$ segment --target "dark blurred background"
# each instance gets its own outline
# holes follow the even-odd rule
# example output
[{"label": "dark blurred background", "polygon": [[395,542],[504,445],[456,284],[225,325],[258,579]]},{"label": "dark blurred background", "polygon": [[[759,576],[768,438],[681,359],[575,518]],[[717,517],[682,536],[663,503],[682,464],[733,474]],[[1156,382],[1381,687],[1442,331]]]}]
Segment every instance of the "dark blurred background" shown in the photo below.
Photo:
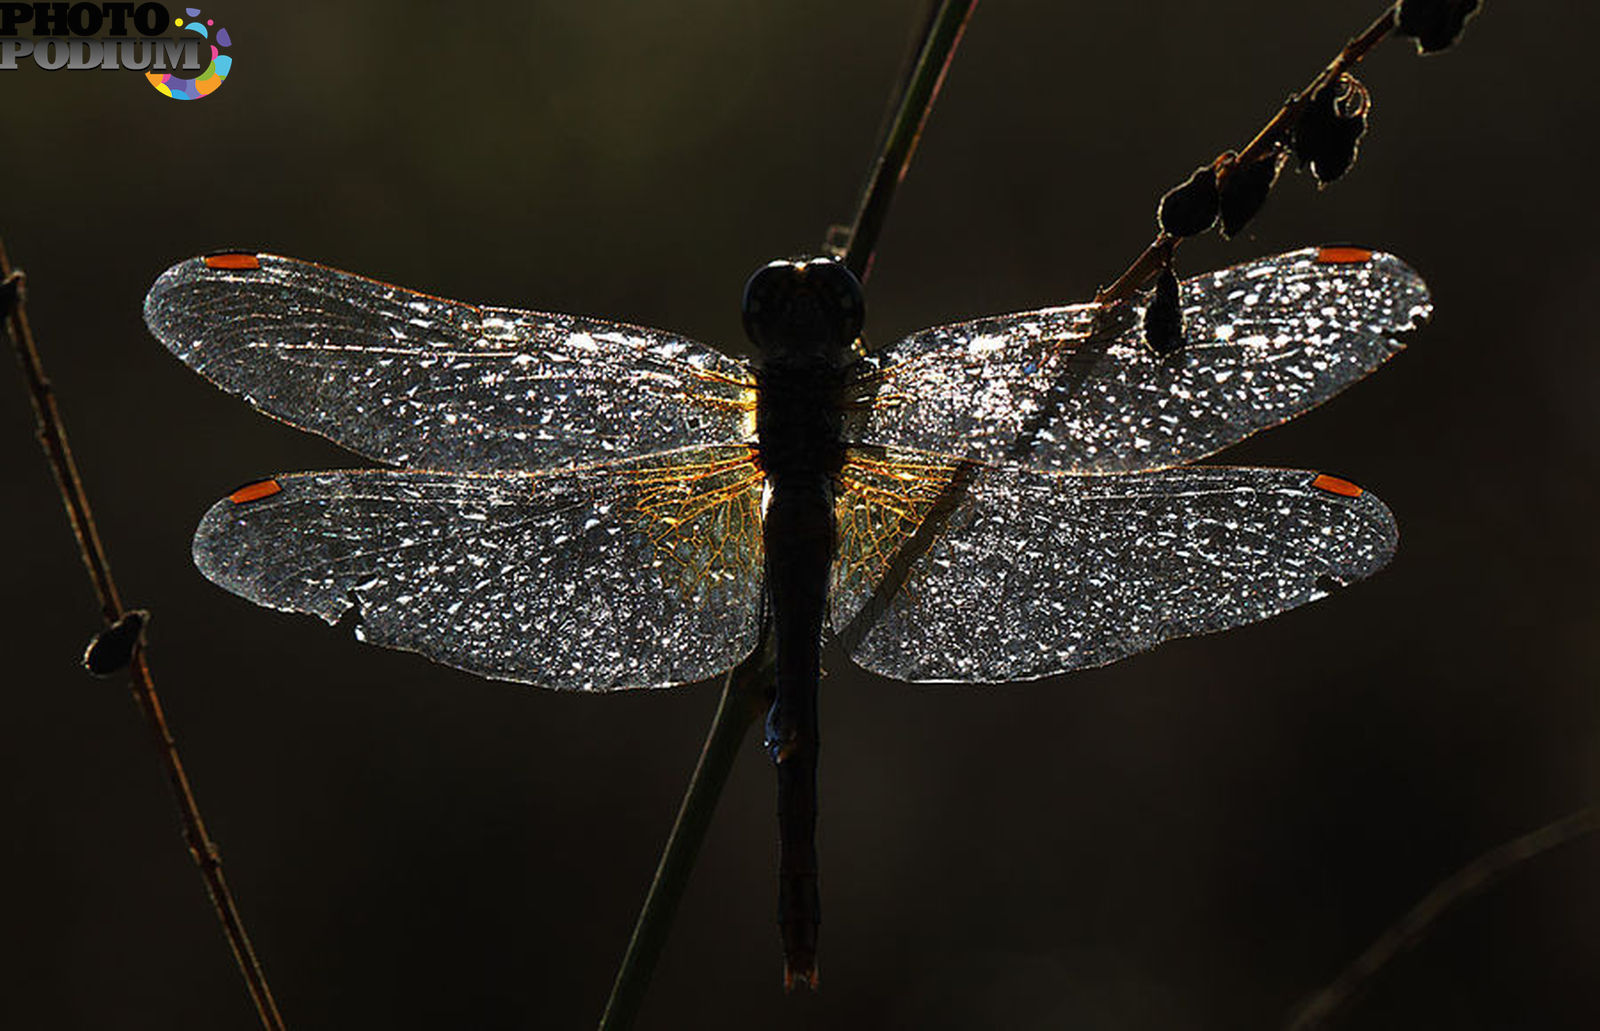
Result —
[{"label": "dark blurred background", "polygon": [[[262,417],[182,367],[143,330],[139,302],[161,269],[191,254],[240,246],[307,257],[452,297],[601,315],[670,328],[744,354],[737,301],[745,276],[766,259],[815,250],[829,222],[847,221],[920,4],[914,0],[749,4],[729,0],[439,5],[368,2],[217,6],[235,42],[233,77],[204,103],[170,102],[130,73],[4,71],[0,233],[30,277],[30,310],[126,598],[156,612],[150,653],[173,726],[284,1013],[293,1028],[582,1027],[595,1021],[715,703],[717,687],[582,698],[481,681],[234,598],[201,579],[188,558],[193,524],[219,493],[262,473],[360,464],[330,444]],[[784,998],[774,917],[774,778],[752,738],[735,770],[648,999],[644,1027],[1251,1028],[1276,1026],[1436,883],[1486,849],[1600,798],[1596,772],[1600,433],[1596,420],[1594,148],[1593,6],[1491,2],[1457,51],[1424,61],[1388,42],[1362,68],[1375,99],[1373,126],[1352,176],[1319,193],[1303,175],[1282,184],[1246,239],[1185,247],[1186,273],[1322,241],[1365,242],[1406,256],[1432,283],[1438,314],[1408,352],[1325,408],[1228,452],[1227,461],[1325,469],[1369,485],[1397,512],[1404,542],[1389,570],[1321,605],[1056,681],[995,688],[907,687],[858,672],[833,653],[824,687],[822,993]],[[1145,245],[1157,196],[1224,147],[1241,145],[1381,4],[982,2],[888,225],[869,292],[875,340],[947,320],[1087,298]],[[190,861],[145,728],[120,682],[93,683],[75,664],[98,619],[17,380],[0,389],[7,685],[0,763],[4,820],[0,1025],[19,1028],[248,1028],[254,1019]],[[1455,910],[1379,976],[1341,1019],[1350,1028],[1589,1028],[1600,1022],[1600,842],[1585,840],[1536,859]]]}]

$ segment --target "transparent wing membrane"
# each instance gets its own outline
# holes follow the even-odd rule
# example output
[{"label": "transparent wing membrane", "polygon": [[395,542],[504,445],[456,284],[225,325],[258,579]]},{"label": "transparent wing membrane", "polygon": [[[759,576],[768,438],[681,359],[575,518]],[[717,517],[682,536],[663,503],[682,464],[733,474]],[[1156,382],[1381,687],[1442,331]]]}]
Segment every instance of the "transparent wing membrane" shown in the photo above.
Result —
[{"label": "transparent wing membrane", "polygon": [[745,365],[689,340],[659,331],[594,319],[464,304],[314,264],[270,255],[222,255],[183,261],[159,277],[145,300],[145,319],[153,334],[190,367],[269,414],[327,437],[359,454],[389,464],[478,471],[560,468],[657,451],[746,441],[753,436],[754,387]]},{"label": "transparent wing membrane", "polygon": [[757,645],[761,610],[760,475],[748,447],[732,446],[653,455],[646,459],[554,473],[479,475],[413,471],[365,470],[287,475],[239,490],[206,513],[193,541],[196,564],[215,583],[258,604],[337,621],[356,608],[358,637],[371,643],[422,653],[437,662],[491,677],[566,689],[595,690],[664,686],[703,679],[734,665]]},{"label": "transparent wing membrane", "polygon": [[1343,481],[1302,471],[1240,468],[1187,468],[1140,474],[1086,477],[964,465],[952,467],[960,489],[936,488],[931,476],[924,487],[945,497],[929,506],[935,516],[913,533],[900,532],[889,567],[897,573],[877,591],[856,590],[850,574],[835,572],[846,588],[833,598],[832,623],[855,662],[882,675],[909,681],[992,682],[1031,679],[1111,662],[1172,638],[1233,628],[1296,607],[1376,571],[1389,560],[1397,539],[1392,515],[1378,499]]},{"label": "transparent wing membrane", "polygon": [[[302,261],[234,253],[182,262],[158,278],[144,305],[150,330],[188,365],[264,411],[384,463],[426,465],[431,471],[366,470],[286,475],[239,490],[206,513],[193,544],[197,564],[210,579],[257,604],[356,623],[360,638],[491,677],[584,691],[667,685],[704,679],[733,665],[758,645],[763,605],[762,472],[755,446],[755,382],[746,365],[679,337],[624,324],[452,302]],[[1188,280],[1183,287],[1185,347],[1163,358],[1143,342],[1141,302],[1050,309],[929,329],[863,361],[844,401],[848,450],[836,483],[837,548],[829,599],[831,626],[859,665],[898,680],[991,682],[1035,678],[1113,661],[1171,638],[1245,624],[1310,601],[1381,568],[1395,548],[1395,524],[1381,501],[1340,480],[1292,470],[1177,468],[1319,403],[1382,363],[1430,309],[1425,284],[1397,258],[1352,248],[1307,249]]]},{"label": "transparent wing membrane", "polygon": [[890,595],[906,573],[903,564],[907,542],[922,528],[924,534],[936,531],[941,522],[940,499],[958,497],[967,479],[959,462],[941,457],[879,448],[851,447],[837,481],[835,501],[837,544],[830,589],[831,620],[837,633],[848,638],[853,634],[852,621],[869,620],[880,610],[875,598]]},{"label": "transparent wing membrane", "polygon": [[1426,286],[1413,270],[1392,256],[1350,248],[1309,248],[1186,280],[1182,287],[1186,346],[1174,355],[1160,357],[1143,342],[1142,302],[1066,307],[991,318],[925,330],[866,360],[848,436],[856,441],[1052,471],[1098,473],[1163,468],[1199,459],[1324,401],[1402,349],[1394,335],[1413,329],[1431,310]]}]

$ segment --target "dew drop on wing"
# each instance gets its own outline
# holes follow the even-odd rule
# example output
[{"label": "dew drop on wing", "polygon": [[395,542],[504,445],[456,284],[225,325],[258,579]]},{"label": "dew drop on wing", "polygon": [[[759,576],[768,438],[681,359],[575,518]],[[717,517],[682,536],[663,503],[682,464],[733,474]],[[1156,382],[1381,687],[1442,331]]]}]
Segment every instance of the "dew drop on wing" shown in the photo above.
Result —
[{"label": "dew drop on wing", "polygon": [[351,634],[356,640],[364,642],[365,638],[362,626],[363,620],[362,604],[359,591],[370,584],[351,588],[346,593],[347,607],[339,616],[334,624],[335,628]]}]

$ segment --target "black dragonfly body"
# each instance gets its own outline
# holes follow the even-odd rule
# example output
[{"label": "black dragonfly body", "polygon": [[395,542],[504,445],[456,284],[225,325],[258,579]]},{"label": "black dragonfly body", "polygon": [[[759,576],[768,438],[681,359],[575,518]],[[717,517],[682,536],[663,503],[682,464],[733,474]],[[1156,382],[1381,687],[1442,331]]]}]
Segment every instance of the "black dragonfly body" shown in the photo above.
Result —
[{"label": "black dragonfly body", "polygon": [[757,348],[757,461],[771,488],[762,520],[768,595],[775,638],[775,693],[764,742],[777,771],[780,832],[779,921],[784,946],[786,986],[801,978],[815,988],[815,958],[820,909],[815,841],[820,655],[836,536],[835,485],[845,462],[841,402],[851,350],[863,327],[864,301],[857,278],[838,262],[822,259],[805,263],[773,262],[755,274],[746,287],[743,308],[747,333]]},{"label": "black dragonfly body", "polygon": [[859,283],[831,260],[770,263],[746,287],[745,326],[760,355],[752,367],[673,334],[601,320],[463,304],[290,258],[232,253],[184,261],[160,276],[145,301],[146,324],[185,363],[262,410],[392,467],[281,475],[235,491],[204,515],[194,541],[195,562],[209,579],[259,604],[337,621],[355,610],[358,637],[487,676],[561,689],[604,691],[695,682],[731,667],[773,633],[778,677],[765,742],[779,772],[780,910],[788,980],[815,984],[817,687],[821,644],[829,627],[858,665],[907,681],[994,682],[1037,678],[1112,661],[1174,637],[1226,629],[1304,604],[1382,567],[1397,541],[1392,515],[1373,495],[1335,477],[1295,470],[1184,466],[1319,403],[1385,361],[1430,310],[1423,281],[1395,257],[1353,248],[1310,248],[1200,276],[1183,285],[1185,347],[1159,356],[1142,339],[1143,300],[1045,309],[925,330],[869,355],[854,351],[865,317]]}]

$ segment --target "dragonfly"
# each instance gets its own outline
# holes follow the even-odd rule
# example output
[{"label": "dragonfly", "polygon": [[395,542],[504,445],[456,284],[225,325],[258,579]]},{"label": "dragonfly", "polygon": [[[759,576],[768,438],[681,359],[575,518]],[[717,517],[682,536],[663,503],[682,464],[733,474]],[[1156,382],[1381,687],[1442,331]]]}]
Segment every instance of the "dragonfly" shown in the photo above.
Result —
[{"label": "dragonfly", "polygon": [[785,985],[816,987],[819,904],[816,845],[819,657],[830,634],[858,666],[898,681],[988,683],[1035,679],[1111,662],[1174,638],[1237,627],[1318,599],[1383,567],[1398,541],[1393,515],[1377,497],[1346,480],[1313,471],[1188,465],[1322,402],[1390,358],[1432,311],[1426,284],[1398,257],[1355,247],[1319,247],[1252,261],[1184,281],[1181,348],[1158,354],[1140,328],[1150,297],[1048,308],[930,328],[875,350],[862,345],[866,309],[860,281],[833,258],[771,261],[747,281],[741,310],[756,357],[749,362],[669,332],[595,318],[461,303],[294,258],[235,251],[184,260],[158,277],[143,305],[148,329],[185,364],[268,415],[324,436],[382,467],[282,474],[236,489],[204,514],[192,543],[198,570],[221,587],[268,608],[354,622],[357,638],[492,678],[580,692],[665,687],[707,680],[772,642],[775,679],[763,743],[778,773],[779,907]]}]

